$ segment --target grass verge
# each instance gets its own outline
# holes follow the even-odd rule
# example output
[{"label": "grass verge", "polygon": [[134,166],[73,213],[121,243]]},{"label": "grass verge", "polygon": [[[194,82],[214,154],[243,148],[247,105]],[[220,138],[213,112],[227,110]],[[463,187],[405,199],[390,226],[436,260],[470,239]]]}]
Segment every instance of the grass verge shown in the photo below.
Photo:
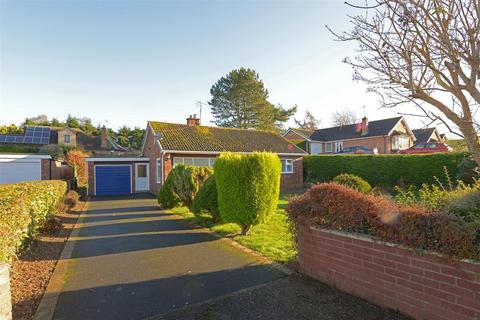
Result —
[{"label": "grass verge", "polygon": [[249,234],[244,236],[240,235],[240,226],[234,223],[214,223],[209,214],[204,214],[196,216],[185,207],[174,208],[168,211],[182,216],[195,224],[207,227],[215,233],[221,236],[228,237],[251,249],[256,251],[273,260],[279,262],[287,262],[293,260],[296,255],[296,248],[293,233],[291,229],[291,224],[286,214],[285,209],[289,195],[281,195],[279,201],[276,212],[272,213],[268,220],[251,228]]}]

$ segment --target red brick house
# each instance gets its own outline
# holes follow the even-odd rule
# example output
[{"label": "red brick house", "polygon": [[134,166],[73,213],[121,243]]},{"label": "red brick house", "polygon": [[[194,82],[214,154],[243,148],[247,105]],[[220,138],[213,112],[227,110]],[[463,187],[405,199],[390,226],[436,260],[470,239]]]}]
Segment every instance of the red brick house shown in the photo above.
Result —
[{"label": "red brick house", "polygon": [[412,146],[417,139],[403,117],[398,117],[386,119],[371,121],[364,117],[361,122],[357,124],[320,129],[312,131],[290,128],[282,135],[287,139],[297,144],[300,141],[304,141],[306,146],[305,150],[311,154],[323,154],[338,153],[347,147],[363,146],[372,149],[377,149],[378,153],[383,154],[395,153],[400,150],[406,149]]},{"label": "red brick house", "polygon": [[125,194],[147,191],[157,193],[173,167],[180,163],[197,166],[213,166],[216,158],[223,152],[251,153],[257,151],[267,151],[277,153],[282,161],[282,172],[281,183],[282,189],[295,189],[303,186],[303,157],[307,153],[277,134],[264,131],[201,126],[198,118],[190,116],[185,124],[150,121],[148,122],[143,144],[141,157],[99,157],[87,158],[87,165],[88,195],[99,195]]}]

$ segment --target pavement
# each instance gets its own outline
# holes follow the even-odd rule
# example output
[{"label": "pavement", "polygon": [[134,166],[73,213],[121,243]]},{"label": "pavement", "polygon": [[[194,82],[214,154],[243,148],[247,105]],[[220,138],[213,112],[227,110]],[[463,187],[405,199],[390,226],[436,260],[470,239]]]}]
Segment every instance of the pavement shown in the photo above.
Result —
[{"label": "pavement", "polygon": [[248,288],[254,288],[284,278],[285,274],[247,253],[232,246],[203,229],[194,228],[182,218],[159,210],[155,199],[149,195],[136,195],[119,197],[95,198],[88,203],[88,211],[80,218],[69,242],[73,242],[73,248],[62,275],[62,288],[56,298],[56,304],[53,314],[53,319],[142,319],[170,313],[190,305],[211,301]]}]

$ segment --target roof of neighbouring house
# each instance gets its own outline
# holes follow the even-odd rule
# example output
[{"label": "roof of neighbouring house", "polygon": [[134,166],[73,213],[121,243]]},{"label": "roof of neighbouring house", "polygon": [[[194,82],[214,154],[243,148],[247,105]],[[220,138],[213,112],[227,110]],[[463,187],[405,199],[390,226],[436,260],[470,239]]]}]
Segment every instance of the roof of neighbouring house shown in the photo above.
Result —
[{"label": "roof of neighbouring house", "polygon": [[435,131],[436,130],[435,126],[434,128],[430,128],[416,129],[412,130],[414,134],[417,139],[416,143],[423,143],[428,142],[431,137]]},{"label": "roof of neighbouring house", "polygon": [[[307,139],[309,139],[311,135],[316,131],[312,130],[311,130],[299,128],[289,128],[289,130],[293,131],[293,132],[298,134],[298,135],[302,136]],[[288,133],[288,130],[287,131]]]},{"label": "roof of neighbouring house", "polygon": [[90,135],[81,130],[76,128],[56,127],[51,127],[50,144],[58,144],[58,132],[66,129],[71,130],[75,132],[77,146],[80,147],[86,151],[108,150],[111,151],[126,151],[126,148],[119,145],[114,141],[107,135],[107,148],[101,148],[101,137],[99,134],[98,136]]},{"label": "roof of neighbouring house", "polygon": [[160,143],[164,150],[210,152],[245,152],[266,151],[284,154],[305,154],[305,151],[291,143],[281,136],[275,133],[265,131],[245,129],[238,129],[204,126],[190,126],[181,124],[150,121],[149,124],[156,133],[161,133],[162,137]]},{"label": "roof of neighbouring house", "polygon": [[359,124],[355,124],[321,129],[315,131],[309,138],[316,141],[327,141],[346,140],[350,139],[370,137],[379,136],[384,136],[389,134],[403,117],[396,117],[392,118],[384,119],[379,120],[369,121],[368,126],[368,132],[362,136],[358,129]]}]

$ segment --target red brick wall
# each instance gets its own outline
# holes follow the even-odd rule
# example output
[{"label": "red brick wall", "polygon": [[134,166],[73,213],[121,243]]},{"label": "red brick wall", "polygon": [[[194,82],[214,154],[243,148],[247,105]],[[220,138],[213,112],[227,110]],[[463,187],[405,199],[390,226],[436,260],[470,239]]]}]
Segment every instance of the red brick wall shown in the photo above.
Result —
[{"label": "red brick wall", "polygon": [[94,162],[87,162],[87,181],[88,191],[88,195],[94,195],[95,186],[94,177]]},{"label": "red brick wall", "polygon": [[[299,189],[303,187],[303,157],[298,157],[296,158],[290,158],[293,159],[293,173],[289,174],[281,174],[281,190],[290,190]],[[287,159],[289,158],[282,157],[282,159]]]},{"label": "red brick wall", "polygon": [[41,180],[50,180],[50,164],[52,160],[48,159],[41,159]]},{"label": "red brick wall", "polygon": [[388,137],[375,137],[359,139],[351,140],[345,140],[343,143],[344,149],[345,147],[360,146],[365,146],[373,149],[376,148],[378,149],[378,153],[381,154],[391,153],[391,148],[390,137],[386,136]]},{"label": "red brick wall", "polygon": [[454,262],[428,254],[420,255],[411,250],[377,242],[365,237],[359,237],[313,228],[303,222],[297,226],[299,268],[304,273],[319,280],[388,308],[396,309],[418,319],[455,320],[480,319],[480,265],[461,261]]}]

